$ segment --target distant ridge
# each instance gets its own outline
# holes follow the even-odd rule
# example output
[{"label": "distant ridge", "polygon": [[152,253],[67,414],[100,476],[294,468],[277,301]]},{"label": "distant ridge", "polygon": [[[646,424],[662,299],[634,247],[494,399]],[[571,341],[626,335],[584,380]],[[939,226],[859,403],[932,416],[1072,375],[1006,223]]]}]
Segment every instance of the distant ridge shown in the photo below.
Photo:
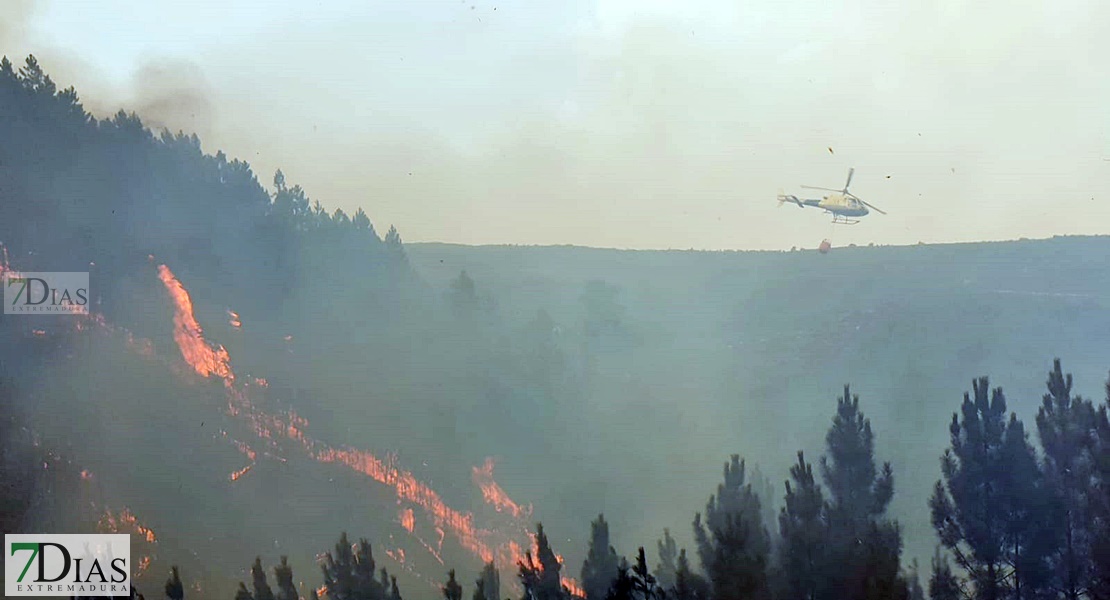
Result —
[{"label": "distant ridge", "polygon": [[[628,248],[566,244],[470,244],[451,242],[428,241],[420,242],[406,241],[405,245],[409,248],[495,250],[514,249],[537,250],[550,249],[559,250],[604,251],[650,253],[703,253],[710,254],[751,253],[774,254],[816,250],[816,246],[812,247],[799,246],[792,250],[752,249],[640,248]],[[851,244],[838,246],[834,244],[833,249],[896,248],[939,247],[973,246],[1042,243],[1048,243],[1060,240],[1078,241],[1083,240],[1110,240],[1110,234],[1102,235],[1058,235],[1041,238],[1023,238],[1000,240],[945,242],[920,242],[913,244],[871,244],[867,245]]]}]

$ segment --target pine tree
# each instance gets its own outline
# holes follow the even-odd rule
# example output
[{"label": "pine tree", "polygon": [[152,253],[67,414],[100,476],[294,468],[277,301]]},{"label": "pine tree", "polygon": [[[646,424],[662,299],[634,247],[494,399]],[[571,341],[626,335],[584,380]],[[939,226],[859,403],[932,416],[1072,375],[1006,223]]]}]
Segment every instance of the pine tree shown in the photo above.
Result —
[{"label": "pine tree", "polygon": [[477,295],[475,281],[463,270],[456,279],[451,282],[448,297],[451,307],[457,317],[465,319],[472,318],[478,310],[480,302]]},{"label": "pine tree", "polygon": [[355,555],[354,572],[355,589],[357,597],[376,600],[384,597],[384,589],[375,579],[375,562],[373,558],[371,546],[367,539],[363,538],[359,541]]},{"label": "pine tree", "polygon": [[321,567],[329,600],[385,600],[387,591],[392,585],[392,581],[386,579],[387,575],[383,569],[381,582],[375,579],[375,567],[370,544],[366,539],[361,539],[357,546],[352,546],[345,531],[333,551],[326,554],[324,563]]},{"label": "pine tree", "polygon": [[407,264],[407,256],[402,241],[401,237],[395,227],[391,226],[383,240],[385,249],[389,257],[396,262],[402,264]]},{"label": "pine tree", "polygon": [[678,552],[676,542],[671,536],[668,528],[664,528],[664,538],[657,542],[659,561],[655,571],[660,585],[665,589],[670,590],[675,586],[677,566],[676,561],[678,556]]},{"label": "pine tree", "polygon": [[1003,485],[1002,508],[1006,516],[1007,561],[1012,573],[1012,594],[1015,600],[1039,598],[1051,592],[1053,585],[1050,560],[1061,553],[1062,512],[1059,508],[1056,491],[1048,488],[1035,451],[1030,444],[1022,422],[1012,413],[1007,426],[1002,452],[1002,460],[1006,467],[1001,478]]},{"label": "pine tree", "polygon": [[388,600],[402,600],[402,597],[399,591],[396,578],[395,576],[390,576],[390,589],[389,596]]},{"label": "pine tree", "polygon": [[1057,586],[1066,600],[1077,600],[1086,594],[1092,571],[1091,558],[1094,520],[1088,500],[1091,480],[1095,476],[1092,443],[1096,434],[1096,411],[1092,402],[1071,396],[1072,376],[1063,374],[1060,360],[1056,359],[1047,381],[1048,394],[1044,395],[1043,402],[1036,419],[1039,436],[1044,453],[1043,468],[1047,487],[1054,491],[1060,510],[1058,526],[1062,536],[1060,552],[1051,558],[1052,568],[1058,579]]},{"label": "pine tree", "polygon": [[778,516],[775,509],[775,487],[771,479],[762,472],[759,465],[755,465],[751,477],[751,481],[753,489],[760,501],[761,507],[761,518],[764,526],[768,532],[772,548],[777,544],[778,524]]},{"label": "pine tree", "polygon": [[474,596],[474,600],[501,600],[500,595],[500,582],[499,573],[493,561],[486,563],[476,583],[476,591]]},{"label": "pine tree", "polygon": [[707,502],[705,524],[701,520],[701,513],[696,514],[693,526],[700,559],[712,585],[714,597],[718,600],[747,600],[753,598],[765,598],[769,593],[767,574],[769,546],[768,534],[762,523],[760,501],[745,480],[744,462],[734,454],[724,468],[724,483],[718,486],[718,493]]},{"label": "pine tree", "polygon": [[932,561],[932,572],[929,584],[929,600],[961,600],[965,597],[958,578],[952,573],[947,557],[942,555],[938,546]]},{"label": "pine tree", "polygon": [[648,567],[644,548],[640,547],[638,551],[636,564],[632,569],[632,573],[634,581],[634,589],[636,597],[642,600],[664,600],[666,596],[665,590],[651,573]]},{"label": "pine tree", "polygon": [[821,459],[822,472],[828,495],[825,507],[827,529],[826,564],[833,566],[825,577],[829,593],[852,599],[883,597],[906,598],[910,592],[901,575],[900,558],[902,545],[900,528],[896,522],[884,516],[893,495],[893,474],[889,462],[878,470],[874,456],[874,435],[869,421],[860,410],[858,396],[851,396],[850,386],[845,386],[843,396],[838,398],[836,415],[826,437],[827,455]]},{"label": "pine tree", "polygon": [[55,94],[56,90],[56,85],[39,64],[35,55],[29,55],[25,60],[25,65],[19,72],[24,88],[29,91],[46,96],[51,96]]},{"label": "pine tree", "polygon": [[352,224],[356,229],[370,232],[376,239],[376,234],[374,234],[373,227],[369,218],[363,209],[360,206],[352,218]]},{"label": "pine tree", "polygon": [[328,596],[331,600],[351,600],[356,587],[354,575],[354,565],[355,561],[353,551],[346,532],[342,532],[339,542],[335,545],[334,552],[326,553],[324,563],[321,567]]},{"label": "pine tree", "polygon": [[676,600],[709,600],[711,594],[710,583],[700,575],[692,571],[685,549],[681,549],[678,556],[675,577],[675,584],[668,594]]},{"label": "pine tree", "polygon": [[537,549],[535,557],[531,551],[525,553],[525,558],[518,563],[520,580],[524,588],[524,600],[565,600],[569,595],[562,587],[560,574],[562,566],[550,545],[548,539],[543,530],[542,524],[538,524],[535,539]]},{"label": "pine tree", "polygon": [[462,600],[463,591],[461,585],[456,581],[455,570],[453,569],[449,571],[449,578],[447,583],[442,588],[444,600]]},{"label": "pine tree", "polygon": [[591,523],[591,535],[587,557],[584,562],[581,571],[582,584],[586,595],[587,600],[599,600],[607,597],[611,585],[618,575],[619,561],[616,551],[610,544],[609,527],[602,514],[597,519]]},{"label": "pine tree", "polygon": [[827,455],[821,459],[822,473],[829,492],[829,521],[834,533],[846,539],[858,538],[866,524],[883,515],[893,496],[893,474],[889,463],[885,463],[881,473],[877,470],[874,458],[874,438],[869,421],[860,410],[858,396],[851,396],[849,386],[845,386],[844,396],[838,399],[837,412],[826,438]]},{"label": "pine tree", "polygon": [[254,592],[253,596],[255,600],[276,600],[271,588],[267,583],[265,571],[262,566],[260,557],[256,557],[254,564],[252,565],[251,572]]},{"label": "pine tree", "polygon": [[811,464],[806,463],[803,452],[799,451],[797,464],[791,467],[790,473],[794,486],[787,480],[785,500],[779,519],[781,542],[779,549],[779,560],[786,589],[790,596],[799,600],[816,600],[820,598],[830,567],[826,553],[829,539],[828,525],[825,518],[825,503],[820,485],[815,480]]},{"label": "pine tree", "polygon": [[617,575],[612,581],[606,595],[604,596],[605,600],[634,600],[634,585],[629,566],[626,558],[621,557],[617,568]]},{"label": "pine tree", "polygon": [[293,573],[286,556],[280,557],[280,564],[274,568],[275,579],[278,587],[277,600],[298,600],[299,596],[293,580]]},{"label": "pine tree", "polygon": [[1106,402],[1099,407],[1095,417],[1095,434],[1090,442],[1090,452],[1093,462],[1093,483],[1088,497],[1090,513],[1093,521],[1091,529],[1091,572],[1088,593],[1092,600],[1110,600],[1110,416],[1110,379],[1106,385]]},{"label": "pine tree", "polygon": [[165,585],[165,595],[170,600],[182,600],[184,597],[184,587],[179,576],[179,571],[177,565],[171,567],[171,575]]},{"label": "pine tree", "polygon": [[1005,398],[1000,387],[990,391],[988,378],[973,381],[974,400],[965,393],[960,415],[954,414],[950,425],[951,446],[942,457],[943,482],[937,481],[930,503],[933,524],[944,547],[951,552],[960,568],[969,574],[977,600],[997,600],[1011,596],[1017,600],[1034,597],[1047,585],[1045,565],[1052,548],[1043,538],[1052,531],[1051,523],[1044,522],[1049,506],[1033,449],[1028,443],[1021,423],[1013,413],[1007,423]]}]

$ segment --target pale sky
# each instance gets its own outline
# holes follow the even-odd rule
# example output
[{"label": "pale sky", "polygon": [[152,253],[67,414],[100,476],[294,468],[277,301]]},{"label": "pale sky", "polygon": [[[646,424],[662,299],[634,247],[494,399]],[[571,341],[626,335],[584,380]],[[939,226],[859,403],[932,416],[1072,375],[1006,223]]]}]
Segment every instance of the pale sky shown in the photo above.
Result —
[{"label": "pale sky", "polygon": [[[837,244],[903,244],[1043,237],[1062,234],[1110,234],[1110,76],[1110,3],[1099,0],[902,0],[718,0],[670,2],[659,0],[344,0],[317,2],[287,0],[0,0],[0,51],[17,63],[33,52],[61,86],[75,85],[87,107],[101,116],[122,107],[136,111],[150,124],[198,132],[207,151],[247,159],[266,186],[278,167],[330,210],[364,207],[381,233],[395,223],[405,240],[474,244],[566,244],[630,248],[762,249],[813,248],[825,237]],[[820,210],[776,206],[778,190],[803,195],[799,184],[840,187],[850,166],[857,170],[851,191],[890,214],[870,214],[859,226],[834,226]]]}]

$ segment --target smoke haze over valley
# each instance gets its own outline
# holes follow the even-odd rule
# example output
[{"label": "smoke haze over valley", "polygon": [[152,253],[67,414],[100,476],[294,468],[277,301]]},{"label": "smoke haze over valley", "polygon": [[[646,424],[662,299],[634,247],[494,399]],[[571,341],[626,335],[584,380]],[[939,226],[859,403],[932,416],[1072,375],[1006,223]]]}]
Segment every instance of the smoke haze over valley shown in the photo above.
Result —
[{"label": "smoke haze over valley", "polygon": [[[280,600],[461,600],[446,582],[449,569],[473,600],[957,600],[1102,600],[1110,582],[1110,471],[1106,336],[1110,331],[1110,206],[1099,195],[1110,177],[1106,78],[1098,75],[1103,7],[1069,1],[1055,8],[928,5],[705,3],[696,11],[655,3],[331,5],[106,2],[95,11],[79,3],[15,0],[0,18],[0,273],[89,272],[88,316],[0,315],[0,525],[5,533],[129,532],[138,590],[155,599],[178,566],[185,597],[266,600],[251,565],[257,555]],[[818,209],[773,206],[777,188],[839,184],[852,166],[852,192],[888,211],[843,228]],[[988,547],[999,551],[997,590],[982,578]],[[974,537],[980,524],[1008,532],[985,542]],[[965,450],[977,434],[989,452]],[[1004,489],[979,503],[976,490]],[[689,554],[688,570],[668,545]]]}]

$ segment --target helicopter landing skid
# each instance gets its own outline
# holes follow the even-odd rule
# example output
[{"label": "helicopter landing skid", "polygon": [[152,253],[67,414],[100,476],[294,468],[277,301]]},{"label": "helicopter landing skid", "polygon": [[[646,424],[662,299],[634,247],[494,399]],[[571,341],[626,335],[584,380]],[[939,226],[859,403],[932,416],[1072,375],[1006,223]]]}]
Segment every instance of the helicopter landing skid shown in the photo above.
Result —
[{"label": "helicopter landing skid", "polygon": [[846,217],[839,215],[834,215],[832,222],[833,224],[850,225],[858,224],[861,221],[857,219],[850,219]]}]

